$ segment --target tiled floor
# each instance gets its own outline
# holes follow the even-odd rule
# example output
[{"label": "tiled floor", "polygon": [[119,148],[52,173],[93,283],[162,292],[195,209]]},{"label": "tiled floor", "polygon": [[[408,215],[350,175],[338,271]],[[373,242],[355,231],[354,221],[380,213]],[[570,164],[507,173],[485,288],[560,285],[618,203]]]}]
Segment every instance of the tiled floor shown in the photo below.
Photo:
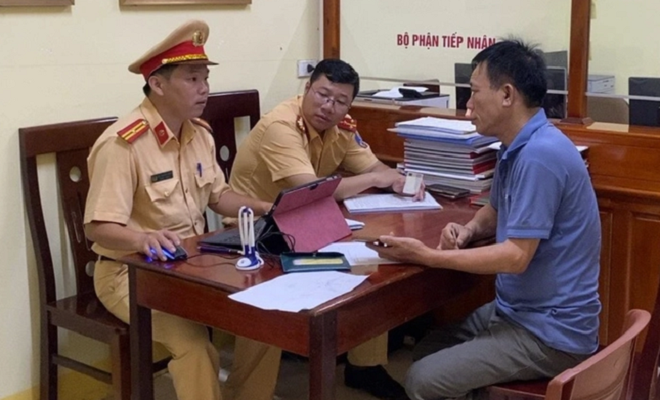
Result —
[{"label": "tiled floor", "polygon": [[[308,380],[308,366],[307,362],[285,357],[282,362],[275,396],[275,400],[307,400]],[[407,349],[402,349],[390,354],[389,363],[386,368],[395,379],[402,383],[406,372],[411,362],[411,352]],[[363,392],[348,388],[343,383],[343,365],[338,365],[337,370],[336,400],[374,400],[375,398]],[[159,400],[177,400],[169,374],[162,374],[155,379],[155,398]],[[223,352],[223,368],[229,367],[231,362],[231,355]]]}]

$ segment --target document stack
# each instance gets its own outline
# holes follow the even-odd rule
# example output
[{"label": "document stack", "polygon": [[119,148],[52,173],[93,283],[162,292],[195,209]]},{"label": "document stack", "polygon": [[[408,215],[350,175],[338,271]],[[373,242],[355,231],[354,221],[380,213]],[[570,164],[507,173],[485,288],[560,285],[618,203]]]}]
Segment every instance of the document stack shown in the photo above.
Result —
[{"label": "document stack", "polygon": [[425,185],[438,184],[466,189],[475,194],[489,190],[491,185],[496,161],[496,151],[488,147],[498,139],[484,136],[476,132],[475,126],[469,121],[451,120],[429,117],[425,117],[413,120],[400,122],[391,131],[396,133],[404,139],[404,168],[406,172],[415,172],[424,174]]}]

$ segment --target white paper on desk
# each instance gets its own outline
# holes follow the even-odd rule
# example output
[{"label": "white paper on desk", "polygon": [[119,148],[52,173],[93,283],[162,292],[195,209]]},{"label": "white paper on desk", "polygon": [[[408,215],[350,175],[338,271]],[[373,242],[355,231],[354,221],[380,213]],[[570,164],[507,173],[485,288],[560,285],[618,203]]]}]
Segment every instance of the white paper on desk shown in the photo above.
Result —
[{"label": "white paper on desk", "polygon": [[417,201],[411,196],[403,196],[395,194],[372,194],[358,195],[344,200],[344,204],[347,210],[351,213],[384,212],[391,211],[426,210],[442,209],[441,205],[429,194],[426,193],[424,199]]},{"label": "white paper on desk", "polygon": [[320,252],[338,252],[343,253],[345,257],[351,266],[385,264],[396,264],[400,262],[379,257],[377,252],[371,249],[367,248],[365,242],[335,242],[317,251]]},{"label": "white paper on desk", "polygon": [[401,89],[414,90],[419,93],[423,93],[429,89],[425,87],[409,86],[398,86],[388,90],[379,91],[372,96],[377,97],[382,97],[394,99],[402,97],[404,95],[398,90]]},{"label": "white paper on desk", "polygon": [[320,271],[318,272],[303,272],[286,274],[236,293],[229,296],[230,299],[263,309],[296,312],[306,309],[311,309],[334,298],[338,297],[351,291],[366,279],[366,276],[361,276],[335,271]]},{"label": "white paper on desk", "polygon": [[360,221],[345,218],[346,222],[350,229],[351,230],[357,230],[362,229],[365,225],[365,223]]}]

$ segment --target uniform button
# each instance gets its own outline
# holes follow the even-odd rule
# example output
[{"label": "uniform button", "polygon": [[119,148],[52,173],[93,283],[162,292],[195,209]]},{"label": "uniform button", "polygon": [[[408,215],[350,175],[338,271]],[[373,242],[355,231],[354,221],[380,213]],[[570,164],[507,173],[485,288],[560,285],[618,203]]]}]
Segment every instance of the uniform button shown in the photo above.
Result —
[{"label": "uniform button", "polygon": [[165,191],[167,192],[164,192],[164,194],[166,197],[169,196],[169,192]]}]

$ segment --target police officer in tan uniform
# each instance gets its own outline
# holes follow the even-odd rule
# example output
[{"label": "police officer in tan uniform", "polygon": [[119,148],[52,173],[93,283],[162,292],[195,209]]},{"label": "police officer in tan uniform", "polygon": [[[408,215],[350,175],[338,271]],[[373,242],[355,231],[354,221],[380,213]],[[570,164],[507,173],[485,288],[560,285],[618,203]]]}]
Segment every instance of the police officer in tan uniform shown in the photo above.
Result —
[{"label": "police officer in tan uniform", "polygon": [[[335,198],[339,200],[354,195],[372,187],[389,188],[401,194],[405,181],[404,177],[394,169],[388,167],[378,160],[357,132],[356,123],[346,114],[359,89],[359,76],[351,66],[343,61],[334,59],[325,59],[317,65],[302,95],[283,102],[262,118],[239,147],[232,169],[229,186],[236,192],[272,202],[281,190],[306,183],[335,173],[340,169],[350,172],[354,176],[343,178],[335,193]],[[380,398],[389,399],[406,399],[402,386],[391,378],[382,366],[387,363],[387,333],[349,350],[344,382],[349,386],[365,390]],[[416,196],[421,197],[424,192],[423,186]]]},{"label": "police officer in tan uniform", "polygon": [[[202,113],[209,93],[207,65],[216,64],[209,61],[203,46],[210,30],[203,21],[189,21],[129,66],[129,71],[143,75],[146,81],[144,90],[146,97],[140,105],[107,129],[94,144],[88,160],[90,187],[85,213],[85,231],[99,257],[94,274],[95,290],[105,307],[123,321],[129,323],[129,306],[127,266],[114,261],[123,255],[139,252],[165,260],[162,249],[173,251],[183,238],[204,233],[204,214],[206,206],[223,215],[236,215],[242,205],[250,206],[259,214],[266,212],[272,204],[240,195],[229,189],[215,158],[215,146],[207,124],[197,119]],[[153,340],[161,343],[173,354],[169,366],[178,400],[218,400],[222,398],[218,379],[219,357],[204,326],[169,314],[153,311]],[[236,362],[227,384],[230,393],[225,399],[256,400],[272,400],[272,392],[264,393],[263,387],[274,388],[278,372],[266,367],[279,361],[279,352],[266,345],[243,338],[237,338]]]}]

